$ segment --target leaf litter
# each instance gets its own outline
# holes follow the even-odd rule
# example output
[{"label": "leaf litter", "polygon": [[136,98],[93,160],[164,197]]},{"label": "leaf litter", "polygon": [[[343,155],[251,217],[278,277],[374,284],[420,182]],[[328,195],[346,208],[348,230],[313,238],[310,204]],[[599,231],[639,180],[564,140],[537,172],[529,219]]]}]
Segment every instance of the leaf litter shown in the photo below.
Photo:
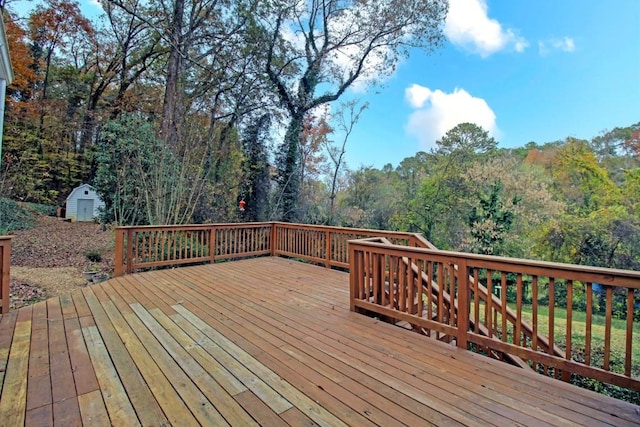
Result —
[{"label": "leaf litter", "polygon": [[68,222],[58,218],[43,216],[36,216],[36,225],[32,228],[13,232],[11,264],[10,299],[10,308],[14,309],[52,297],[71,292],[73,290],[84,286],[88,283],[81,273],[89,262],[85,256],[87,252],[98,251],[103,259],[97,263],[101,270],[108,273],[113,272],[114,244],[114,235],[111,229],[105,229],[99,224],[91,223]]}]

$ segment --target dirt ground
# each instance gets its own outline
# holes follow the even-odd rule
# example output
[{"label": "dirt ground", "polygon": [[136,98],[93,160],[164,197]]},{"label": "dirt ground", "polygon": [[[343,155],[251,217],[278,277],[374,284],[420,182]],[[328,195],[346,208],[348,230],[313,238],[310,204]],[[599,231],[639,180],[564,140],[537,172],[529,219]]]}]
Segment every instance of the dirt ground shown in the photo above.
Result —
[{"label": "dirt ground", "polygon": [[114,235],[111,229],[103,230],[101,225],[93,223],[71,223],[59,218],[38,216],[36,220],[37,225],[33,229],[13,231],[11,265],[10,308],[18,308],[54,296],[62,294],[87,284],[82,272],[90,263],[85,254],[91,251],[98,251],[103,259],[98,264],[101,270],[111,274],[113,270],[114,244]]}]

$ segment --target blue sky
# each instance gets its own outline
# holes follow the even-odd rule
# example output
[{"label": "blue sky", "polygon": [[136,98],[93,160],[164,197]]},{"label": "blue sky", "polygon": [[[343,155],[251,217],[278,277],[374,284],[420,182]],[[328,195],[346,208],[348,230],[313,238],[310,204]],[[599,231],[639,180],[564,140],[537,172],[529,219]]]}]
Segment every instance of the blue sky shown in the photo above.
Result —
[{"label": "blue sky", "polygon": [[[348,97],[358,97],[369,104],[348,141],[346,159],[349,167],[396,165],[404,158],[412,156],[419,150],[429,151],[446,131],[462,121],[475,122],[490,131],[502,147],[519,147],[530,141],[541,143],[563,139],[569,136],[588,139],[617,126],[627,126],[640,121],[640,0],[518,0],[450,0],[450,11],[445,29],[447,40],[442,48],[429,55],[419,51],[413,53],[382,86],[363,93],[349,92]],[[85,16],[94,17],[101,10],[95,0],[80,0]],[[12,2],[12,6],[30,4],[23,0]]]},{"label": "blue sky", "polygon": [[530,141],[541,143],[563,139],[569,136],[588,139],[616,126],[627,126],[640,121],[640,0],[562,0],[512,1],[500,0],[452,0],[446,30],[448,37],[444,47],[429,56],[417,51],[404,62],[377,95],[366,95],[362,98],[370,104],[348,142],[347,160],[350,167],[394,165],[421,150],[429,151],[439,137],[461,120],[475,122],[489,130],[502,147],[519,147]]}]

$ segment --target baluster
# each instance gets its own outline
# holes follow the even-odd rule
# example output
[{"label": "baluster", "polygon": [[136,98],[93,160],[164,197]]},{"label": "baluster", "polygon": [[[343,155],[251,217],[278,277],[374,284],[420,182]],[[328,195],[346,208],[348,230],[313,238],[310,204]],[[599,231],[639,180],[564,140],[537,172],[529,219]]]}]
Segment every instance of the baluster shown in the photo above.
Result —
[{"label": "baluster", "polygon": [[606,286],[606,304],[605,331],[604,354],[603,369],[610,370],[610,356],[611,334],[611,325],[613,306],[613,286]]},{"label": "baluster", "polygon": [[507,342],[508,335],[507,322],[507,318],[506,314],[507,310],[507,277],[505,272],[501,272],[501,296],[500,294],[501,300],[501,333],[503,342]]},{"label": "baluster", "polygon": [[423,303],[423,279],[424,263],[425,261],[421,259],[416,262],[417,268],[417,294],[418,298],[417,303],[417,312],[418,316],[423,317],[423,312],[424,308]]},{"label": "baluster", "polygon": [[[537,351],[538,347],[537,342],[538,344],[538,277],[533,275],[532,280],[532,330],[533,328],[532,337],[532,350]],[[533,369],[537,371],[537,363],[533,361]]]},{"label": "baluster", "polygon": [[[567,297],[566,331],[565,333],[566,339],[565,360],[572,360],[572,325],[573,303],[573,280],[568,280],[566,285],[567,287]],[[571,376],[569,371],[563,370],[562,373],[562,379],[567,382],[571,381],[570,380]]]},{"label": "baluster", "polygon": [[486,283],[487,293],[487,299],[485,305],[485,323],[488,330],[488,337],[493,337],[494,334],[492,318],[493,310],[492,304],[493,304],[492,274],[492,270],[486,269],[486,277],[487,285]]},{"label": "baluster", "polygon": [[[553,355],[554,353],[554,345],[555,307],[555,278],[551,277],[549,278],[548,293],[548,297],[549,302],[548,311],[548,342],[547,353]],[[555,378],[555,368],[553,376]],[[545,372],[547,368],[545,365]]]},{"label": "baluster", "polygon": [[592,283],[587,282],[585,291],[586,295],[586,311],[585,334],[585,365],[591,365],[591,352],[592,330],[593,297]]},{"label": "baluster", "polygon": [[473,274],[474,282],[474,330],[476,334],[480,334],[480,303],[479,280],[479,268],[474,268]]},{"label": "baluster", "polygon": [[515,345],[525,345],[523,341],[527,341],[521,336],[522,314],[523,283],[522,274],[518,272],[516,283],[517,288],[516,291],[516,319],[514,337],[514,341],[513,339]]},{"label": "baluster", "polygon": [[634,304],[634,292],[633,288],[627,288],[627,308],[626,317],[627,315],[625,342],[625,376],[631,376],[632,349],[633,335]]},{"label": "baluster", "polygon": [[[433,291],[433,285],[434,275],[433,262],[427,260],[427,315],[429,320],[433,320],[433,302],[434,298]],[[428,331],[428,336],[431,337],[431,328]]]}]

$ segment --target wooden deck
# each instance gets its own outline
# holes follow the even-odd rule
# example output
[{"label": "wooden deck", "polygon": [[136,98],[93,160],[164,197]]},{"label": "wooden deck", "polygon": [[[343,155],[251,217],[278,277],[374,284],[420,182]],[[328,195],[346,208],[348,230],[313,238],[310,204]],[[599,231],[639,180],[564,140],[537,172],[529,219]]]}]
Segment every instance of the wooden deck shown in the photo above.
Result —
[{"label": "wooden deck", "polygon": [[383,425],[589,425],[640,425],[640,408],[428,339],[404,330],[349,311],[348,274],[278,258],[259,258],[247,260],[129,275],[12,312],[0,318],[0,425],[68,426],[193,425]]}]

